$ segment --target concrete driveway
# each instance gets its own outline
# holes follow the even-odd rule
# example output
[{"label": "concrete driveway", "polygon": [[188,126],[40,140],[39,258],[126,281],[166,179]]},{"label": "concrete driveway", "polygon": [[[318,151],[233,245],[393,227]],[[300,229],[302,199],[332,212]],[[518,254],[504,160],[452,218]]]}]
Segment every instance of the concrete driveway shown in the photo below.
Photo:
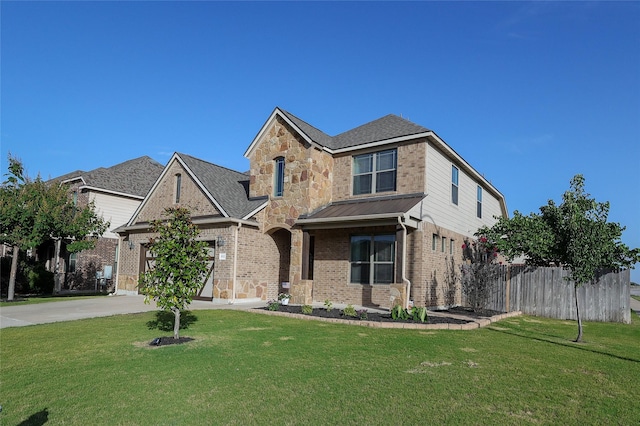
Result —
[{"label": "concrete driveway", "polygon": [[[90,318],[151,311],[157,310],[155,302],[144,304],[144,296],[138,295],[134,296],[109,296],[85,299],[73,299],[44,303],[27,305],[9,306],[0,308],[0,328],[14,327]],[[245,309],[266,306],[265,302],[255,299],[247,300],[237,299],[236,303],[230,304],[226,301],[216,301],[212,302],[202,301],[193,301],[190,306],[190,310],[207,309]]]}]

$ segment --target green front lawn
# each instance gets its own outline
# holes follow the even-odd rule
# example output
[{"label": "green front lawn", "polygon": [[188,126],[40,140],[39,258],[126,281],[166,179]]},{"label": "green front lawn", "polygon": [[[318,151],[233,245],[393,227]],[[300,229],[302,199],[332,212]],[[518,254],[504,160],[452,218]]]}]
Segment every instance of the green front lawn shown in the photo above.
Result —
[{"label": "green front lawn", "polygon": [[507,319],[482,329],[466,331],[378,329],[285,318],[238,311],[216,310],[192,312],[197,320],[181,333],[196,340],[183,345],[148,347],[152,338],[171,334],[146,327],[156,316],[150,313],[5,329],[0,333],[0,406],[0,424],[14,425],[26,420],[34,424],[105,425],[216,424],[347,424],[636,424],[640,418],[637,389],[640,376],[640,319],[634,313],[632,325],[585,323],[585,344],[571,343],[578,331],[575,322],[543,319],[525,316]]}]

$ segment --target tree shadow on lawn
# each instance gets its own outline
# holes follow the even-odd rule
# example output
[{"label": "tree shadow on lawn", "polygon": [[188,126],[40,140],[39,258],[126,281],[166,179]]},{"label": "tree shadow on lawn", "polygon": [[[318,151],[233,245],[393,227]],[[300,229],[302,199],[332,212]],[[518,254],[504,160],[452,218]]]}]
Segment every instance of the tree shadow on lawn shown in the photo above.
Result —
[{"label": "tree shadow on lawn", "polygon": [[[174,312],[161,310],[156,312],[156,319],[147,322],[146,324],[149,330],[157,329],[163,331],[173,331],[174,323]],[[180,329],[188,329],[189,326],[195,323],[198,319],[191,311],[182,311],[180,318]]]},{"label": "tree shadow on lawn", "polygon": [[48,417],[49,413],[47,408],[46,408],[36,413],[31,415],[30,417],[18,424],[18,426],[39,426],[43,425],[48,422]]},{"label": "tree shadow on lawn", "polygon": [[491,331],[502,333],[518,337],[526,338],[535,341],[549,343],[561,346],[585,351],[600,355],[604,355],[626,361],[640,363],[640,359],[636,359],[617,355],[592,349],[581,345],[588,342],[579,343],[573,342],[561,342],[553,340],[550,338],[532,336],[517,332],[513,330],[499,329],[491,327],[486,328]]}]

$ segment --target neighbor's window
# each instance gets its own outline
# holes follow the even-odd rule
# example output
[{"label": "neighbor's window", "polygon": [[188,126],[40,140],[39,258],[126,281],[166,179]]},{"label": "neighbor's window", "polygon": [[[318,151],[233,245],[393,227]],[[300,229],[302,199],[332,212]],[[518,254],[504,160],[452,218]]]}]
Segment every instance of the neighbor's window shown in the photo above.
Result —
[{"label": "neighbor's window", "polygon": [[388,284],[394,282],[395,246],[395,234],[380,234],[378,235],[363,235],[351,236],[351,252],[350,256],[351,270],[351,276],[350,280],[352,283],[369,284]]},{"label": "neighbor's window", "polygon": [[453,204],[458,205],[458,200],[459,178],[459,171],[457,167],[453,166],[452,167],[452,177],[451,196],[451,200]]},{"label": "neighbor's window", "polygon": [[72,273],[76,272],[77,253],[70,253],[68,257],[67,272]]},{"label": "neighbor's window", "polygon": [[279,157],[275,159],[274,188],[274,197],[280,197],[283,195],[284,183],[284,172],[285,166],[284,157]]},{"label": "neighbor's window", "polygon": [[392,191],[396,191],[396,181],[397,151],[394,149],[379,152],[360,155],[353,157],[353,195],[368,194]]},{"label": "neighbor's window", "polygon": [[437,248],[438,236],[437,234],[432,234],[432,251],[436,251]]},{"label": "neighbor's window", "polygon": [[483,194],[482,187],[478,185],[477,188],[477,216],[478,218],[482,218],[482,196]]},{"label": "neighbor's window", "polygon": [[447,238],[443,237],[441,239],[441,252],[444,253],[446,248],[446,239]]},{"label": "neighbor's window", "polygon": [[77,206],[78,202],[78,193],[77,191],[73,191],[72,198],[72,204],[75,206]]},{"label": "neighbor's window", "polygon": [[449,254],[453,255],[454,253],[454,240],[452,239],[450,239]]},{"label": "neighbor's window", "polygon": [[180,175],[179,173],[175,175],[175,204],[180,203],[181,191],[181,173]]}]

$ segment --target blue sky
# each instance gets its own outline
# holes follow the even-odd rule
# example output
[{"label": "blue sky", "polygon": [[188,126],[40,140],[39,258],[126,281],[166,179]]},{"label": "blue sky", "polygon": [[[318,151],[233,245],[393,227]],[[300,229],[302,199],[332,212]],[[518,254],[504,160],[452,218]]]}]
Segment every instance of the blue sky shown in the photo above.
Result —
[{"label": "blue sky", "polygon": [[[586,190],[599,201],[611,201],[610,220],[627,226],[622,240],[631,247],[640,247],[640,2],[60,2],[0,2],[1,21],[1,168],[6,173],[8,151],[22,160],[30,176],[55,177],[78,169],[89,170],[147,155],[164,164],[175,150],[241,171],[249,169],[243,153],[275,106],[282,107],[332,136],[392,112],[433,130],[505,195],[509,211],[535,212],[550,199],[559,202],[575,173],[586,177]],[[632,271],[632,280],[640,283],[640,270]]]}]

